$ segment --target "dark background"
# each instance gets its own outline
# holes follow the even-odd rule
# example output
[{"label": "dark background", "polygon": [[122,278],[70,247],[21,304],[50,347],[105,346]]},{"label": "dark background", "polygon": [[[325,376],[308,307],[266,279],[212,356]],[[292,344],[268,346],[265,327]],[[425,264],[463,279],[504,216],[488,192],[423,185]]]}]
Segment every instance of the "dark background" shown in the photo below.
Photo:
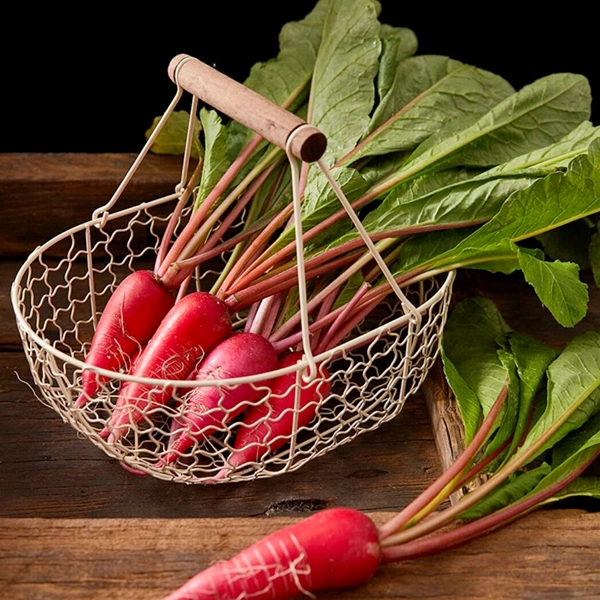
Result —
[{"label": "dark background", "polygon": [[[274,57],[278,51],[278,33],[285,22],[301,19],[312,9],[317,0],[272,3],[257,1],[253,2],[199,2],[189,5],[161,3],[159,12],[148,13],[149,2],[142,12],[125,7],[117,9],[91,4],[74,11],[47,3],[36,9],[24,4],[15,6],[12,19],[4,21],[5,30],[0,43],[2,74],[2,113],[4,121],[0,138],[0,152],[139,152],[144,142],[144,133],[155,116],[162,114],[176,91],[167,74],[167,65],[176,54],[186,52],[242,82],[254,63]],[[595,20],[589,15],[563,7],[564,13],[552,13],[548,9],[526,16],[499,3],[486,5],[478,11],[451,3],[436,7],[426,2],[408,3],[391,0],[382,0],[381,21],[413,29],[419,40],[419,54],[443,54],[502,75],[517,88],[550,73],[565,71],[586,74],[599,99],[593,103],[592,121],[600,111],[600,77],[598,73]]]}]

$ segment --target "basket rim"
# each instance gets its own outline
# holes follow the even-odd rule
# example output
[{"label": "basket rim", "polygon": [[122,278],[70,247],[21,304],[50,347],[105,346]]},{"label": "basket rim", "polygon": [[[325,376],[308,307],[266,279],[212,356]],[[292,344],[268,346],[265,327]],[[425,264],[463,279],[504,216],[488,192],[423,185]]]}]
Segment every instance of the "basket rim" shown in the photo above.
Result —
[{"label": "basket rim", "polygon": [[[126,373],[113,371],[92,366],[56,348],[34,331],[21,311],[19,293],[22,288],[22,281],[31,265],[49,248],[69,237],[93,227],[99,227],[108,220],[112,220],[162,204],[177,198],[179,194],[175,193],[112,213],[105,212],[101,215],[78,224],[58,234],[31,252],[17,272],[11,286],[11,301],[18,326],[23,335],[32,340],[52,356],[77,368],[91,371],[101,376],[122,381],[133,381],[145,385],[185,388],[192,388],[206,386],[233,386],[245,383],[259,383],[279,376],[302,371],[311,365],[305,356],[295,365],[251,376],[213,380],[209,382],[135,377]],[[410,322],[412,317],[412,313],[404,313],[398,317],[313,357],[315,363],[321,363],[331,359],[336,355],[342,354]],[[434,294],[415,308],[420,313],[427,313],[433,304],[437,303],[454,281],[456,270],[451,270],[446,273],[446,277]]]}]

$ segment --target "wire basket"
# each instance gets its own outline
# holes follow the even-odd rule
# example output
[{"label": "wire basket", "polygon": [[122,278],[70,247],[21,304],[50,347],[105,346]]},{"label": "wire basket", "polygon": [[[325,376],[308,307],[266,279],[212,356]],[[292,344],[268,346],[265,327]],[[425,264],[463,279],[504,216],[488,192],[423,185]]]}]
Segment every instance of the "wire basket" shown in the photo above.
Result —
[{"label": "wire basket", "polygon": [[[451,296],[454,273],[421,281],[395,295],[339,345],[314,357],[309,351],[291,366],[247,378],[213,380],[209,382],[137,379],[127,373],[96,370],[102,382],[99,392],[82,407],[76,406],[87,351],[99,316],[110,295],[127,274],[152,264],[175,202],[184,190],[181,182],[173,194],[126,209],[111,212],[112,207],[137,170],[153,141],[152,136],[109,203],[95,212],[91,219],[57,236],[33,252],[18,272],[12,288],[12,300],[22,341],[40,401],[51,408],[84,437],[131,470],[166,480],[188,483],[217,483],[249,480],[287,473],[368,431],[372,431],[399,414],[407,398],[417,391],[437,356]],[[105,438],[106,427],[123,383],[139,380],[157,390],[168,389],[172,397],[167,404],[149,406],[139,423],[117,441]],[[169,463],[163,460],[168,453],[170,438],[187,426],[182,408],[186,395],[196,388],[208,386],[219,391],[221,401],[214,411],[217,424],[210,432],[198,434],[192,446]],[[287,433],[277,432],[271,425],[276,405],[282,399],[293,399],[277,418],[289,420]],[[227,407],[226,399],[231,390],[244,385],[248,400],[232,409]],[[253,426],[262,427],[263,438],[252,437],[245,417],[252,409],[257,415]],[[313,383],[318,391],[308,407],[300,404],[301,391]],[[204,278],[218,277],[219,263],[213,271],[205,269],[196,286],[205,288]],[[179,89],[163,120],[178,102],[182,88],[175,69],[171,74]],[[187,178],[187,150],[183,161],[182,182]],[[245,452],[243,463],[235,462],[241,450]],[[287,377],[284,387],[274,385]],[[243,328],[242,319],[233,328]],[[302,266],[301,247],[297,257]]]}]

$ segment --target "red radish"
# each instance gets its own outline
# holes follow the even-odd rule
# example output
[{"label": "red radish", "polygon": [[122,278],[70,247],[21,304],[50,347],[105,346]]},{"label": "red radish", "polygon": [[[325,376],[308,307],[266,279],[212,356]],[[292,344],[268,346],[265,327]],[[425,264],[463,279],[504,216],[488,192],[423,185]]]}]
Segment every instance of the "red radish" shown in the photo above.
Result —
[{"label": "red radish", "polygon": [[[267,453],[275,451],[287,443],[293,428],[297,388],[297,373],[293,372],[274,379],[270,384],[270,401],[254,405],[245,413],[238,429],[234,445],[234,450],[228,460],[228,466],[218,476],[223,478],[229,470],[259,459]],[[318,365],[316,378],[310,383],[301,383],[297,421],[297,427],[305,427],[313,418],[320,401],[328,396],[331,390],[330,374],[324,365]],[[282,369],[297,364],[304,355],[300,352],[294,352],[284,356],[277,367]]]},{"label": "red radish", "polygon": [[[243,383],[229,388],[222,386],[203,386],[194,389],[183,397],[183,415],[176,420],[176,425],[169,440],[168,451],[162,461],[167,464],[172,463],[198,439],[212,434],[247,407],[247,403],[257,400],[261,393],[258,384]],[[196,381],[208,381],[218,379],[227,379],[251,376],[275,370],[278,364],[278,358],[272,345],[264,336],[250,332],[243,332],[235,334],[224,340],[214,349],[208,355],[200,365],[195,377]]]},{"label": "red radish", "polygon": [[[121,369],[128,362],[129,357],[145,345],[154,333],[164,317],[174,304],[175,298],[160,282],[151,271],[141,270],[131,274],[122,281],[109,300],[100,319],[85,361],[87,365],[114,371]],[[85,369],[82,374],[82,391],[76,402],[76,407],[81,407],[98,392],[100,385],[110,379]]]},{"label": "red radish", "polygon": [[[184,380],[201,359],[231,333],[231,317],[224,303],[215,296],[207,292],[195,292],[185,296],[177,302],[165,317],[137,361],[131,374],[135,377],[174,380]],[[114,410],[103,436],[110,434],[111,441],[115,441],[125,434],[132,425],[141,421],[148,409],[166,404],[172,394],[172,388],[130,381],[123,385]]]},{"label": "red radish", "polygon": [[312,592],[353,587],[367,582],[377,570],[381,558],[377,527],[363,512],[347,508],[332,508],[314,514],[302,521],[273,533],[247,548],[231,559],[214,565],[196,575],[180,588],[168,596],[165,600],[202,600],[251,598],[255,600],[283,600]]}]

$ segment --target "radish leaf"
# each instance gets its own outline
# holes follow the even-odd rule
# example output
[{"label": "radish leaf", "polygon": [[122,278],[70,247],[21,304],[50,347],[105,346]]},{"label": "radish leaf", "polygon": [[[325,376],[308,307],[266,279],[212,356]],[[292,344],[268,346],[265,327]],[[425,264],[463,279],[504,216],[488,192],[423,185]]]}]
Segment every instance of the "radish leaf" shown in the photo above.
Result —
[{"label": "radish leaf", "polygon": [[452,363],[462,379],[477,397],[483,409],[483,415],[487,414],[505,383],[507,376],[507,369],[498,356],[498,351],[509,329],[491,301],[484,298],[473,298],[462,301],[455,307],[446,324],[443,337],[443,345],[446,358]]},{"label": "radish leaf", "polygon": [[553,497],[545,502],[548,503],[574,497],[588,497],[600,500],[600,478],[588,477],[579,477],[570,484],[558,492]]},{"label": "radish leaf", "polygon": [[210,192],[223,175],[228,167],[230,162],[227,158],[226,143],[226,129],[222,126],[221,119],[215,111],[209,111],[203,107],[200,111],[200,117],[204,133],[205,147],[205,153],[204,162],[202,166],[202,174],[200,186],[196,196],[196,205],[199,205],[202,201]]},{"label": "radish leaf", "polygon": [[477,432],[482,419],[483,412],[477,395],[461,375],[460,371],[456,367],[453,362],[449,359],[442,346],[440,353],[443,365],[445,378],[452,390],[461,416],[464,432],[464,439],[466,446],[470,443]]},{"label": "radish leaf", "polygon": [[572,327],[580,321],[585,315],[589,298],[586,285],[579,280],[579,268],[576,264],[557,261],[551,263],[538,259],[529,253],[519,252],[519,262],[526,281],[532,285],[543,304],[550,310],[557,321],[565,327]]},{"label": "radish leaf", "polygon": [[556,360],[551,363],[548,369],[548,391],[545,411],[539,420],[535,423],[518,451],[517,455],[531,447],[535,448],[534,458],[553,445],[571,431],[578,428],[600,409],[600,333],[589,332],[572,340]]},{"label": "radish leaf", "polygon": [[371,135],[359,147],[351,158],[355,159],[370,155],[378,155],[401,150],[411,150],[441,128],[450,119],[467,114],[474,115],[484,113],[515,91],[502,77],[443,56],[425,55],[408,58],[399,64],[392,86],[373,114],[369,128]]},{"label": "radish leaf", "polygon": [[582,269],[586,269],[590,267],[589,256],[589,250],[593,232],[591,225],[587,219],[580,219],[556,229],[545,232],[535,237],[541,244],[545,252],[549,258],[560,260],[564,262],[571,262],[575,263]]},{"label": "radish leaf", "polygon": [[[168,118],[162,129],[151,147],[151,151],[156,154],[169,155],[182,155],[184,153],[190,115],[187,111],[174,111]],[[200,124],[197,120],[194,125],[194,134],[192,143],[191,154],[192,158],[199,158],[203,155],[199,137],[200,133]],[[156,117],[151,126],[145,133],[146,139],[148,139],[158,124],[161,117]]]},{"label": "radish leaf", "polygon": [[322,40],[315,64],[312,82],[308,120],[328,137],[327,149],[323,158],[330,166],[353,148],[366,131],[375,99],[374,81],[378,68],[381,49],[380,28],[375,7],[371,0],[331,0],[324,24]]},{"label": "radish leaf", "polygon": [[510,350],[514,357],[520,382],[519,391],[519,404],[518,415],[514,430],[513,439],[505,455],[511,456],[516,449],[527,430],[528,424],[532,416],[532,411],[536,398],[540,393],[545,382],[547,369],[550,363],[557,357],[558,351],[529,336],[512,331],[507,336]]},{"label": "radish leaf", "polygon": [[472,507],[460,514],[459,519],[471,520],[483,517],[507,506],[520,499],[536,488],[540,481],[549,474],[551,470],[550,465],[543,463],[541,465],[528,471],[516,473],[503,483],[497,487]]},{"label": "radish leaf", "polygon": [[452,167],[461,165],[486,167],[498,165],[525,153],[558,141],[589,117],[591,100],[588,80],[581,76],[564,74],[554,74],[538,80],[505,99],[481,117],[470,115],[466,118],[452,120],[437,133],[431,136],[418,147],[400,172],[390,179],[390,187],[427,169]]},{"label": "radish leaf", "polygon": [[379,70],[377,78],[377,92],[380,99],[385,97],[393,84],[396,71],[402,61],[413,55],[417,52],[418,44],[417,38],[415,34],[411,29],[382,24],[380,32],[382,47]]}]

